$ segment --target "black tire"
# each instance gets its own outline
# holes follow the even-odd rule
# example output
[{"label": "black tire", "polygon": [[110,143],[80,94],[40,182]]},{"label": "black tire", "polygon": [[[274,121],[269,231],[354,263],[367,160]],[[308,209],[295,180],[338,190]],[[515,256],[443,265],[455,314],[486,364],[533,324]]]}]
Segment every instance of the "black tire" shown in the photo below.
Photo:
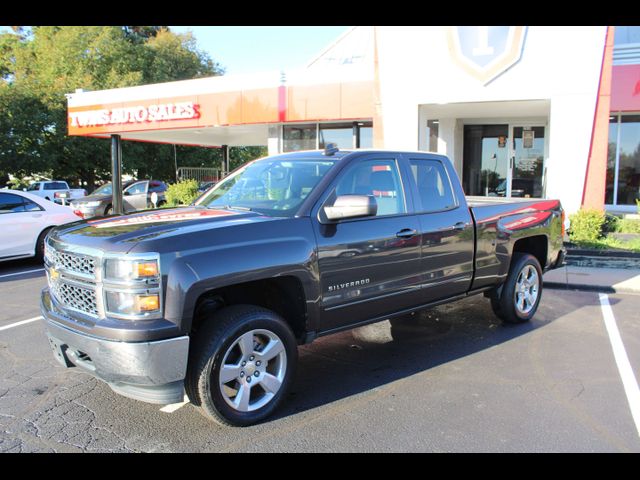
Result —
[{"label": "black tire", "polygon": [[529,321],[535,315],[541,299],[543,287],[542,270],[539,261],[533,255],[524,253],[514,253],[511,264],[509,273],[503,286],[500,298],[492,298],[492,307],[497,316],[507,323],[517,324]]},{"label": "black tire", "polygon": [[44,261],[44,252],[45,240],[46,236],[53,227],[50,227],[41,232],[37,240],[35,250],[35,259],[38,261]]},{"label": "black tire", "polygon": [[[289,325],[276,313],[267,309],[251,305],[233,305],[220,310],[198,327],[197,333],[193,339],[185,383],[185,389],[190,400],[208,418],[222,425],[245,426],[256,424],[270,416],[279,406],[286,396],[294,376],[297,360],[297,342]],[[260,346],[254,348],[255,359],[240,348],[241,339],[250,336],[253,345],[260,342],[263,332],[268,332],[272,337],[264,336],[270,343],[275,337],[281,341],[283,348],[276,359],[265,360],[263,365],[259,360]],[[234,364],[243,377],[235,377],[222,386],[220,375],[223,364],[230,368]],[[269,393],[263,386],[262,380],[268,375],[281,378],[276,392]],[[246,406],[231,406],[233,400],[242,405],[241,390],[247,394]],[[236,395],[231,399],[230,392],[237,388]],[[227,362],[232,357],[231,363]]]},{"label": "black tire", "polygon": [[108,216],[113,214],[113,209],[112,205],[108,205],[105,210],[104,215],[104,216]]}]

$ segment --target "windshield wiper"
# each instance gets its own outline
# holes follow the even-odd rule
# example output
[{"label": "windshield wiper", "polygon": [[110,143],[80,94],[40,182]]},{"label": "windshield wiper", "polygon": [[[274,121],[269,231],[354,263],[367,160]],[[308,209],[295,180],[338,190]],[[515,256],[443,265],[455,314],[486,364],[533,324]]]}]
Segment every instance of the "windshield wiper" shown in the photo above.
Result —
[{"label": "windshield wiper", "polygon": [[240,206],[229,205],[226,205],[222,206],[212,206],[208,208],[213,208],[232,209],[244,211],[252,211],[252,209],[248,207]]}]

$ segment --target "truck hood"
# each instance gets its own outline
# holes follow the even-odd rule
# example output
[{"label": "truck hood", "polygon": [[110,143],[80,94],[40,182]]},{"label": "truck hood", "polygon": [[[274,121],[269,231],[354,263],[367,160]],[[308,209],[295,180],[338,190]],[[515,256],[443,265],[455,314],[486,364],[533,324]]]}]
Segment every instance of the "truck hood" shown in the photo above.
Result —
[{"label": "truck hood", "polygon": [[254,212],[225,209],[211,209],[200,207],[178,207],[180,208],[149,210],[126,215],[95,219],[91,219],[56,228],[50,234],[50,238],[55,241],[71,245],[90,247],[112,252],[128,252],[139,242],[149,239],[157,239],[178,234],[192,233],[197,231],[221,228],[241,223],[258,222],[273,219]]}]

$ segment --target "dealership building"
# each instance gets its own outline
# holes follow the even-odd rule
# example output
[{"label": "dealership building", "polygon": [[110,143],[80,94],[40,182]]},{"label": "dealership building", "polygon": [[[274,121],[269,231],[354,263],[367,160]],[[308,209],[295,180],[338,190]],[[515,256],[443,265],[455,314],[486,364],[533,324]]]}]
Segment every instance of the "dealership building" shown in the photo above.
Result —
[{"label": "dealership building", "polygon": [[635,212],[640,193],[640,27],[542,27],[536,26],[386,27],[353,27],[310,61],[306,68],[294,71],[231,75],[91,92],[79,90],[68,96],[68,134],[111,138],[114,168],[118,171],[120,141],[139,141],[215,147],[266,145],[270,153],[320,148],[333,141],[341,148],[372,148],[433,151],[449,156],[468,195],[559,198],[569,213],[585,206],[623,213]]}]

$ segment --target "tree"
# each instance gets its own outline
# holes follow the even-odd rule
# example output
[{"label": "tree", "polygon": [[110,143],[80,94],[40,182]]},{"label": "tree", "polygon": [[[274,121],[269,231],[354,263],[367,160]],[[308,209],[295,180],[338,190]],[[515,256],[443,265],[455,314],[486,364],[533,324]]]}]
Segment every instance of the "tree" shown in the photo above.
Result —
[{"label": "tree", "polygon": [[[123,27],[111,26],[41,26],[32,28],[28,36],[18,26],[15,33],[0,34],[0,106],[3,112],[0,122],[0,175],[8,173],[17,174],[44,173],[48,176],[64,178],[72,182],[84,182],[92,189],[95,180],[110,178],[110,141],[103,139],[72,137],[67,136],[67,107],[65,95],[78,89],[99,90],[221,74],[224,70],[205,53],[199,50],[192,35],[176,35],[165,27],[151,26]],[[123,170],[129,174],[141,169],[145,175],[170,180],[174,177],[173,146],[134,143],[125,141]],[[200,149],[193,155],[208,159],[212,156],[209,149]]]}]

